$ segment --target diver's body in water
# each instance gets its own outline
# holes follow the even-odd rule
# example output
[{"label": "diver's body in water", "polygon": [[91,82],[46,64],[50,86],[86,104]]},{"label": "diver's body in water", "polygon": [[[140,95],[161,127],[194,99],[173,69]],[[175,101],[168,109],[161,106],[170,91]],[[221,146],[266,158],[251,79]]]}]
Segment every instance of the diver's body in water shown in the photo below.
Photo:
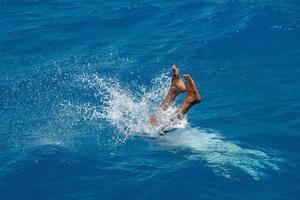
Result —
[{"label": "diver's body in water", "polygon": [[[196,104],[201,102],[201,97],[192,78],[187,74],[183,75],[186,80],[186,85],[180,77],[178,68],[174,64],[172,67],[173,74],[170,87],[167,95],[164,100],[160,106],[160,110],[162,111],[166,111],[171,105],[174,101],[178,94],[183,93],[181,92],[186,92],[186,96],[178,110],[176,111],[176,115],[177,119],[182,119],[184,116],[192,106]],[[149,120],[150,124],[154,126],[158,126],[160,123],[159,118],[155,116],[151,116]]]}]

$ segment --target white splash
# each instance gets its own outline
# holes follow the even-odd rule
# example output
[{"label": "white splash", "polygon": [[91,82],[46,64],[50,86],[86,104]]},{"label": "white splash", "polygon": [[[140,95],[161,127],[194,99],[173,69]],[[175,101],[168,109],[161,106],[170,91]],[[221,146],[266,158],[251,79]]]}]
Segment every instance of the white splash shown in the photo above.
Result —
[{"label": "white splash", "polygon": [[264,176],[264,170],[269,169],[278,170],[278,167],[275,163],[276,159],[266,154],[265,152],[258,150],[243,148],[231,141],[227,141],[222,138],[219,133],[206,130],[201,130],[194,128],[187,128],[183,129],[179,129],[172,132],[172,134],[168,134],[160,138],[161,143],[170,147],[179,148],[189,148],[192,152],[187,157],[194,159],[203,159],[207,164],[215,173],[220,174],[228,178],[234,177],[234,172],[243,172],[252,177],[253,179],[258,180]]},{"label": "white splash", "polygon": [[[78,81],[86,88],[93,89],[96,97],[102,105],[95,106],[88,104],[75,105],[69,102],[63,106],[75,109],[75,113],[83,113],[86,118],[94,120],[104,120],[113,126],[123,137],[123,143],[129,137],[142,134],[152,137],[157,137],[159,142],[163,145],[173,148],[182,148],[191,150],[187,157],[193,159],[203,159],[207,164],[215,173],[230,178],[238,171],[246,174],[257,180],[264,176],[264,170],[269,169],[278,170],[275,160],[262,151],[244,148],[231,141],[224,140],[217,131],[210,131],[193,128],[188,127],[186,118],[180,123],[173,124],[169,129],[178,128],[178,129],[160,137],[159,130],[163,127],[152,127],[148,122],[150,116],[156,111],[167,92],[170,82],[170,78],[165,73],[151,81],[151,88],[139,87],[133,91],[115,79],[100,77],[96,75],[83,75],[78,77]],[[167,122],[175,113],[176,108],[174,105],[166,112],[159,114],[160,121]],[[162,123],[164,126],[169,123]]]},{"label": "white splash", "polygon": [[[121,133],[127,137],[135,135],[146,134],[150,136],[155,136],[159,135],[158,130],[163,127],[154,127],[149,124],[149,119],[155,112],[165,129],[172,128],[165,126],[171,117],[173,117],[176,110],[175,106],[172,107],[165,112],[157,112],[160,104],[167,92],[170,82],[170,78],[165,74],[163,74],[151,81],[151,88],[147,89],[144,87],[138,85],[134,91],[121,85],[118,81],[111,78],[102,78],[96,75],[89,76],[85,75],[78,78],[83,83],[87,84],[88,88],[94,88],[96,96],[102,104],[101,108],[94,110],[92,115],[93,117],[97,116],[99,119],[107,121]],[[185,119],[178,123],[174,124],[174,128],[185,127],[186,123]],[[86,108],[86,104],[84,109],[78,105],[76,110],[91,110],[91,108]]]}]

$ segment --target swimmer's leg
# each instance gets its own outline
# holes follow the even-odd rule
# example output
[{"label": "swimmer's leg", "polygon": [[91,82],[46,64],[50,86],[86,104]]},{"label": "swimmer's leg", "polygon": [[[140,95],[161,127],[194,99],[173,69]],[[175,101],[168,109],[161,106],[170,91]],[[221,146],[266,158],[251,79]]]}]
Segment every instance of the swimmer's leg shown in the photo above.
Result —
[{"label": "swimmer's leg", "polygon": [[[174,101],[176,97],[180,93],[185,91],[186,87],[182,79],[180,78],[179,71],[176,65],[174,64],[172,67],[173,76],[172,77],[171,81],[171,85],[167,94],[167,95],[163,101],[160,106],[160,110],[164,111],[168,109]],[[151,125],[158,125],[159,123],[158,119],[154,116],[150,117],[149,121]]]},{"label": "swimmer's leg", "polygon": [[186,80],[186,96],[183,101],[183,102],[178,110],[176,111],[177,115],[178,118],[182,118],[188,111],[192,106],[196,104],[201,102],[201,97],[198,91],[194,81],[191,77],[191,76],[187,74],[183,76]]},{"label": "swimmer's leg", "polygon": [[186,87],[182,79],[180,78],[179,71],[175,64],[172,67],[172,69],[173,75],[171,81],[171,85],[169,89],[168,93],[163,102],[161,103],[160,108],[160,109],[164,111],[168,109],[174,101],[177,95],[180,93],[185,91]]}]

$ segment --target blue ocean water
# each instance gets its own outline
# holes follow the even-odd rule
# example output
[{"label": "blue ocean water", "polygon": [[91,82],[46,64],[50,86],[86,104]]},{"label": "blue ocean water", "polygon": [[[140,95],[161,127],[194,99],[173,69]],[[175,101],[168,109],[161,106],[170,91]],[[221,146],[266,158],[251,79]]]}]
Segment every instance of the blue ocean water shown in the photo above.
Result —
[{"label": "blue ocean water", "polygon": [[[246,0],[160,1],[146,0],[138,1],[64,0],[0,0],[0,199],[191,199],[300,199],[300,193],[300,101],[300,2],[295,0],[277,1],[266,0],[254,1]],[[172,63],[177,63],[181,73],[189,73],[195,81],[203,99],[202,103],[193,107],[188,114],[183,127],[160,137],[148,128],[147,119],[159,105],[167,91]],[[181,94],[174,105],[175,110],[185,96]]]}]

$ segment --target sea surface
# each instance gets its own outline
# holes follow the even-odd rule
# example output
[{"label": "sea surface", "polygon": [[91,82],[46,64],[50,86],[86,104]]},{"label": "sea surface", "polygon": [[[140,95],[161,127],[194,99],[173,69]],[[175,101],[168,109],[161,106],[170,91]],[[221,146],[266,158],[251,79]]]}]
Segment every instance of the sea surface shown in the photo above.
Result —
[{"label": "sea surface", "polygon": [[[97,199],[109,200],[122,199],[223,200],[300,200],[300,2],[296,0],[189,0],[185,1],[143,0],[139,1],[67,0],[0,0],[0,200]],[[202,95],[202,103],[193,106],[179,128],[162,136],[148,124],[148,119],[157,109],[167,92],[170,83],[171,67],[175,62],[181,73],[190,73]],[[180,94],[165,117],[171,116],[181,103],[185,94]]]}]

